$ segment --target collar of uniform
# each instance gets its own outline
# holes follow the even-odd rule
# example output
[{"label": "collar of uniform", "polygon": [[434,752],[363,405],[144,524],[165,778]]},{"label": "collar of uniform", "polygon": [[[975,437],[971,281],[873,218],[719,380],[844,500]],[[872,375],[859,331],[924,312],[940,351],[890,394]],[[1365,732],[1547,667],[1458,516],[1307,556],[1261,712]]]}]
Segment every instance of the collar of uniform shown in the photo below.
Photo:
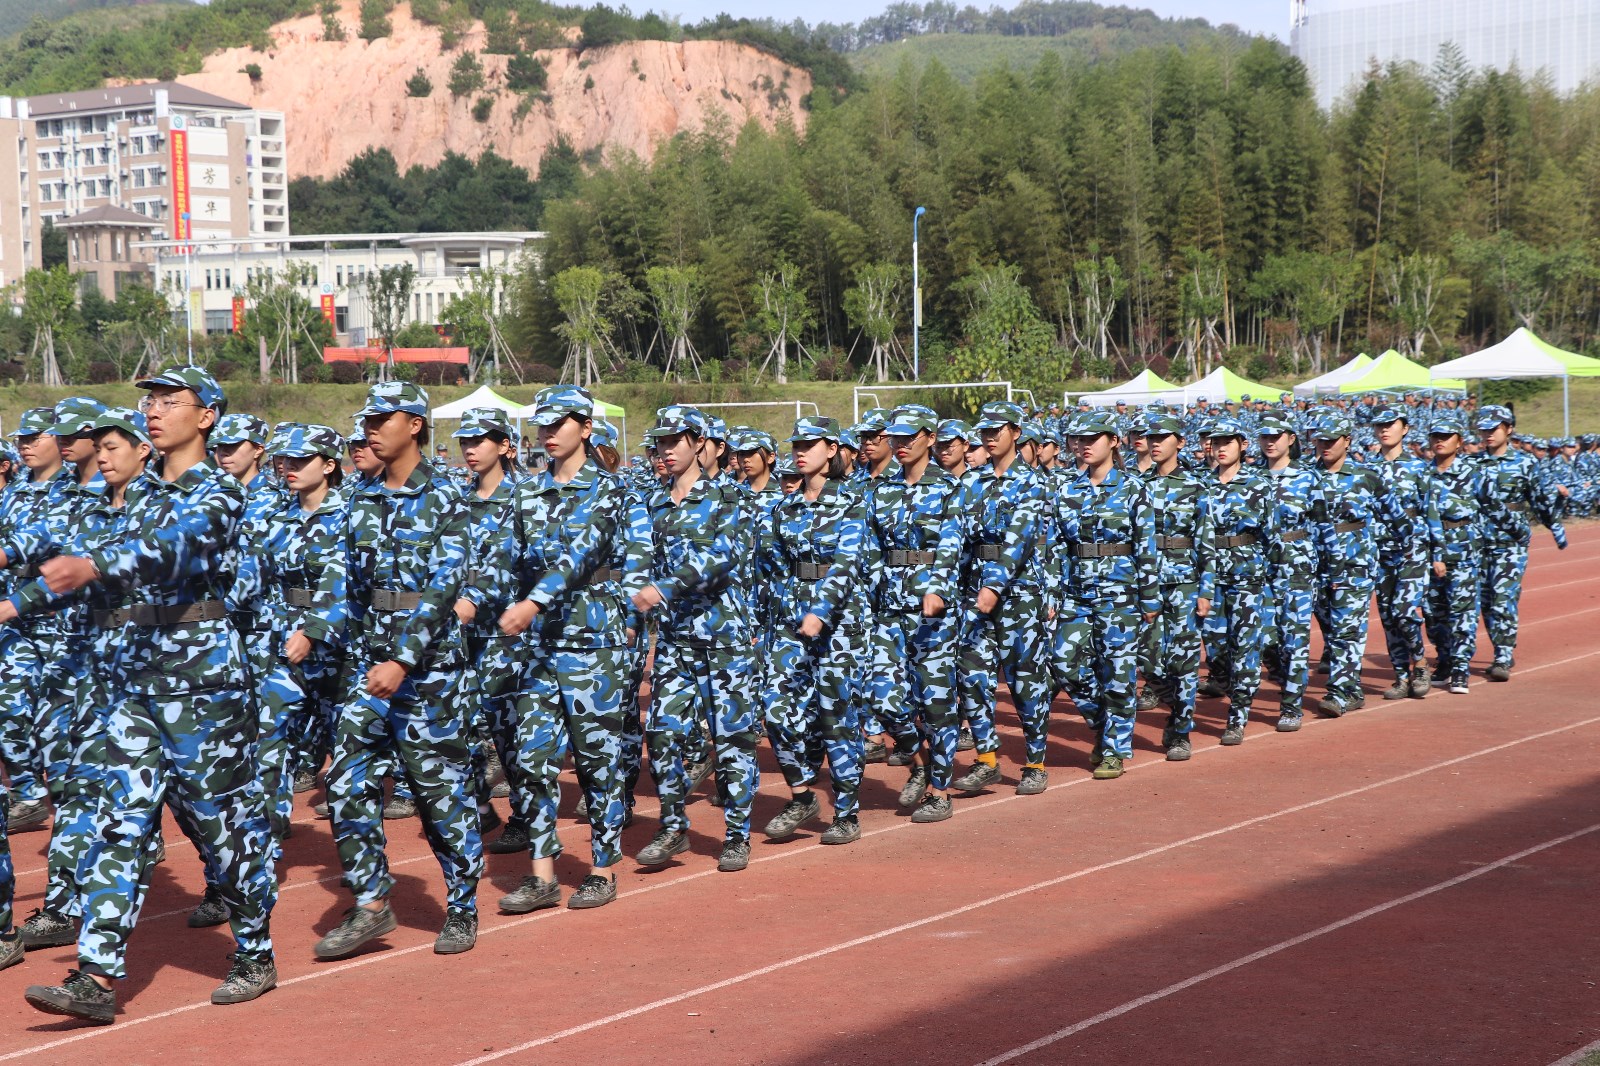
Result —
[{"label": "collar of uniform", "polygon": [[418,463],[403,485],[396,489],[389,489],[381,475],[374,479],[374,486],[379,493],[400,496],[409,496],[418,495],[427,489],[436,476],[440,477],[426,461]]},{"label": "collar of uniform", "polygon": [[[551,470],[547,469],[540,473],[537,492],[583,491],[592,487],[602,474],[592,458],[587,458],[572,479],[566,482],[556,481]],[[705,482],[703,471],[695,487]],[[670,482],[662,486],[670,492]],[[691,497],[696,494],[691,490]]]},{"label": "collar of uniform", "polygon": [[185,493],[191,492],[220,471],[214,460],[208,456],[187,469],[175,479],[169,480],[159,473],[151,473],[152,487],[162,487]]},{"label": "collar of uniform", "polygon": [[1125,472],[1114,463],[1110,468],[1106,476],[1097,487],[1090,482],[1087,470],[1079,472],[1077,479],[1095,488],[1103,490],[1117,487],[1126,477]]},{"label": "collar of uniform", "polygon": [[[339,487],[330,487],[316,510],[306,517],[314,517],[341,512],[346,504],[345,497]],[[298,494],[292,494],[289,498],[290,506],[298,513],[305,514],[300,512]]]},{"label": "collar of uniform", "polygon": [[466,495],[469,505],[476,506],[483,506],[509,499],[516,486],[517,481],[509,474],[503,474],[501,479],[489,497],[481,497],[477,491],[481,475],[474,475],[469,490]]},{"label": "collar of uniform", "polygon": [[[920,479],[914,484],[925,485],[937,484],[942,481],[953,480],[950,475],[935,463],[929,462]],[[902,478],[900,482],[904,483]]]},{"label": "collar of uniform", "polygon": [[265,468],[258,470],[257,474],[244,486],[248,495],[272,487],[272,482]]}]

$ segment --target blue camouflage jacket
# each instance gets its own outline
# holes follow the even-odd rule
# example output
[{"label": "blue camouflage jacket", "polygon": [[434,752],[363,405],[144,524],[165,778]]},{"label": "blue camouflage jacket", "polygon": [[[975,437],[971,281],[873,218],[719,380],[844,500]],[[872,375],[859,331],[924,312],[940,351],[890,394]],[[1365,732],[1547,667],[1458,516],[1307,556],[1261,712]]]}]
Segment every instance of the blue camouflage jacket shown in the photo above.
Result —
[{"label": "blue camouflage jacket", "polygon": [[[1065,593],[1073,599],[1095,599],[1101,596],[1131,596],[1137,600],[1141,613],[1152,614],[1160,610],[1159,566],[1154,515],[1143,481],[1113,466],[1099,486],[1094,484],[1086,471],[1078,474],[1057,501],[1055,510],[1056,534]],[[1081,545],[1127,545],[1132,553],[1086,558],[1077,554]]]},{"label": "blue camouflage jacket", "polygon": [[645,503],[651,532],[650,582],[663,595],[663,605],[651,613],[657,617],[659,640],[705,648],[749,648],[754,634],[747,593],[736,585],[740,574],[747,574],[755,534],[738,487],[710,480],[702,474],[681,503],[672,500],[670,483],[652,490]]},{"label": "blue camouflage jacket", "polygon": [[818,615],[828,629],[857,629],[870,619],[864,556],[867,534],[865,497],[838,482],[828,481],[814,502],[798,492],[780,498],[773,508],[760,537],[757,553],[758,578],[765,588],[764,599],[770,605],[774,629],[792,636],[807,613]]},{"label": "blue camouflage jacket", "polygon": [[[925,594],[937,594],[950,608],[955,605],[956,584],[964,542],[961,483],[930,461],[920,479],[914,484],[887,478],[869,482],[865,494],[867,532],[866,567],[871,579],[873,608],[878,613],[918,613]],[[931,554],[930,561],[913,562],[906,552]]]}]

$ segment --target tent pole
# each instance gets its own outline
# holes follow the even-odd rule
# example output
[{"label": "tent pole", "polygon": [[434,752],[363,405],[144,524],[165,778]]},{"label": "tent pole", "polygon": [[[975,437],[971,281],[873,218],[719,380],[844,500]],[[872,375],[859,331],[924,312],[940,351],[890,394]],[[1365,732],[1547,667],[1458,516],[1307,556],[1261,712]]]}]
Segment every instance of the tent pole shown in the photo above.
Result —
[{"label": "tent pole", "polygon": [[1563,436],[1570,435],[1570,374],[1563,374]]}]

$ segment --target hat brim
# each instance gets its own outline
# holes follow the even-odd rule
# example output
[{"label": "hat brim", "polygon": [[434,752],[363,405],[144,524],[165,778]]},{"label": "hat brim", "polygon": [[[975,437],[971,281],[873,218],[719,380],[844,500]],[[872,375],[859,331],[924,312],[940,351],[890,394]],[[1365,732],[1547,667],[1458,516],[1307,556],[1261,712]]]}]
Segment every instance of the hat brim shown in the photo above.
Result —
[{"label": "hat brim", "polygon": [[999,428],[1007,425],[1020,426],[1020,423],[1006,419],[997,419],[987,418],[979,421],[972,427],[976,431]]},{"label": "hat brim", "polygon": [[1495,419],[1486,419],[1480,420],[1475,423],[1475,427],[1480,430],[1491,430],[1503,425],[1511,425],[1513,424],[1497,418]]},{"label": "hat brim", "polygon": [[925,431],[933,431],[935,427],[906,423],[895,423],[886,427],[882,432],[891,436],[914,436]]}]

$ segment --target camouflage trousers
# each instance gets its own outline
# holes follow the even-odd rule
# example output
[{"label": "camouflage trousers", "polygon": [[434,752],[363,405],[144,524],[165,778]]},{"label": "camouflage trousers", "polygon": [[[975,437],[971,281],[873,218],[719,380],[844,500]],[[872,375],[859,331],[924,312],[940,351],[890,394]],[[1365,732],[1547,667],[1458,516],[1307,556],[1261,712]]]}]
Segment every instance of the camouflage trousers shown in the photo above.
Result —
[{"label": "camouflage trousers", "polygon": [[366,692],[365,679],[369,663],[354,660],[346,675],[344,700],[335,729],[327,786],[332,827],[342,868],[359,905],[385,900],[394,886],[385,854],[382,773],[392,758],[398,777],[406,779],[416,799],[424,833],[444,876],[449,907],[474,911],[477,886],[484,863],[479,817],[469,778],[468,723],[455,691],[462,673],[459,668],[422,668],[407,676],[391,699],[379,699]]},{"label": "camouflage trousers", "polygon": [[257,759],[274,839],[280,842],[288,830],[293,809],[293,783],[311,738],[323,733],[336,705],[341,680],[338,661],[312,655],[298,664],[291,664],[277,651],[281,646],[280,634],[247,634],[245,645],[254,686],[256,709],[259,717]]},{"label": "camouflage trousers", "polygon": [[42,734],[38,696],[44,664],[56,658],[59,642],[53,632],[45,629],[30,630],[6,627],[0,633],[0,760],[10,781],[11,790],[17,803],[44,802],[48,795],[39,747]]},{"label": "camouflage trousers", "polygon": [[1305,571],[1281,568],[1274,572],[1269,582],[1270,602],[1264,606],[1270,613],[1263,615],[1264,645],[1276,650],[1277,664],[1273,677],[1281,686],[1280,715],[1293,717],[1302,713],[1304,697],[1310,678],[1309,652],[1314,596],[1314,575]]},{"label": "camouflage trousers", "polygon": [[83,922],[77,944],[83,969],[117,979],[124,976],[127,943],[143,905],[150,843],[157,828],[163,801],[168,801],[217,871],[215,885],[229,909],[232,932],[241,957],[265,961],[272,956],[268,919],[278,893],[265,799],[257,779],[253,748],[256,726],[248,694],[241,689],[217,689],[161,695],[126,693],[106,715],[106,773],[97,813],[96,836],[83,856],[81,874]]},{"label": "camouflage trousers", "polygon": [[748,840],[751,804],[760,779],[757,761],[757,700],[753,688],[754,665],[752,653],[746,648],[696,647],[663,639],[658,641],[652,673],[652,702],[645,730],[651,765],[661,803],[661,822],[664,829],[686,832],[690,825],[685,811],[689,783],[684,768],[685,755],[699,759],[702,749],[692,740],[696,721],[708,725],[716,762],[715,772],[718,786],[726,802],[724,809],[726,840]]},{"label": "camouflage trousers", "polygon": [[875,620],[880,652],[888,652],[888,690],[893,696],[879,708],[894,707],[892,714],[884,715],[884,721],[899,750],[916,750],[927,745],[931,787],[946,790],[952,777],[961,721],[956,688],[957,656],[961,622],[959,613],[948,610],[937,617],[927,618],[919,612],[882,613]]},{"label": "camouflage trousers", "polygon": [[1495,663],[1508,665],[1513,657],[1518,634],[1518,618],[1522,583],[1528,561],[1528,546],[1512,544],[1485,544],[1482,550],[1479,577],[1480,608],[1493,649]]},{"label": "camouflage trousers", "polygon": [[1423,623],[1423,607],[1427,592],[1429,567],[1425,559],[1413,557],[1393,560],[1380,558],[1375,589],[1378,612],[1385,637],[1387,654],[1398,678],[1403,678],[1424,664]]},{"label": "camouflage trousers", "polygon": [[99,676],[106,660],[95,661],[85,640],[69,637],[63,646],[63,654],[46,673],[46,682],[39,696],[53,718],[58,712],[65,716],[58,728],[63,755],[49,773],[49,788],[55,809],[47,855],[47,880],[42,909],[60,915],[79,915],[79,864],[95,834],[99,797],[103,789],[106,771],[105,711],[112,701],[111,688]]},{"label": "camouflage trousers", "polygon": [[1478,602],[1480,578],[1473,559],[1448,560],[1446,574],[1441,578],[1430,573],[1426,597],[1426,631],[1438,654],[1438,674],[1446,679],[1453,674],[1466,674],[1475,648],[1478,622]]},{"label": "camouflage trousers", "polygon": [[587,803],[593,865],[604,869],[621,859],[620,838],[626,809],[621,768],[621,753],[629,650],[625,648],[597,649],[541,649],[535,652],[522,689],[514,700],[515,746],[508,749],[505,766],[509,781],[514,773],[529,794],[529,847],[534,858],[554,857],[563,850],[556,832],[560,771],[570,746],[580,789]]},{"label": "camouflage trousers", "polygon": [[1329,660],[1328,693],[1353,700],[1361,695],[1362,660],[1365,652],[1373,587],[1371,580],[1366,575],[1345,573],[1334,576],[1318,589],[1321,599],[1323,632]]},{"label": "camouflage trousers", "polygon": [[902,628],[895,615],[884,613],[876,616],[868,629],[868,661],[862,672],[862,714],[864,731],[870,736],[887,736],[893,739],[898,749],[909,751],[918,744],[918,729],[901,697],[896,680],[897,665],[904,660],[904,641]]},{"label": "camouflage trousers", "polygon": [[1159,617],[1148,627],[1151,637],[1146,643],[1154,649],[1146,676],[1148,681],[1165,690],[1170,710],[1166,729],[1177,734],[1192,732],[1202,648],[1201,620],[1197,615],[1198,585],[1193,582],[1162,585],[1161,590],[1162,609]]},{"label": "camouflage trousers", "polygon": [[1046,754],[1050,709],[1053,693],[1049,670],[1044,598],[1040,589],[1032,586],[1014,586],[990,615],[980,615],[970,609],[965,612],[959,648],[958,685],[962,717],[970,722],[978,753],[998,752],[999,740],[995,724],[998,680],[1006,681],[1024,733],[1026,766],[1043,767]]},{"label": "camouflage trousers", "polygon": [[1247,722],[1261,679],[1260,658],[1268,607],[1260,587],[1242,585],[1234,586],[1218,584],[1210,615],[1223,627],[1227,652],[1233,668],[1228,680],[1229,698],[1227,725],[1243,727]]},{"label": "camouflage trousers", "polygon": [[1132,737],[1136,707],[1136,687],[1143,623],[1133,592],[1114,588],[1070,589],[1058,622],[1051,655],[1051,671],[1057,686],[1069,692],[1091,728],[1095,729],[1105,750],[1126,759],[1132,756]]},{"label": "camouflage trousers", "polygon": [[0,935],[9,935],[13,932],[15,883],[13,863],[9,847],[7,827],[7,811],[9,807],[9,793],[4,783],[0,781]]},{"label": "camouflage trousers", "polygon": [[1208,676],[1226,687],[1233,673],[1226,618],[1214,609],[1206,618],[1200,621],[1199,631],[1204,650]]},{"label": "camouflage trousers", "polygon": [[628,648],[624,657],[626,680],[623,703],[623,725],[621,735],[620,772],[623,780],[625,808],[631,811],[635,804],[635,792],[641,771],[644,746],[644,733],[641,709],[641,698],[648,658],[642,635],[632,647]]},{"label": "camouflage trousers", "polygon": [[789,749],[792,768],[785,768],[786,781],[796,792],[809,786],[819,775],[815,752],[822,750],[829,770],[835,817],[855,817],[859,809],[858,792],[863,769],[863,736],[860,723],[857,682],[862,631],[850,628],[838,628],[816,639],[775,639],[772,661],[784,746]]}]

